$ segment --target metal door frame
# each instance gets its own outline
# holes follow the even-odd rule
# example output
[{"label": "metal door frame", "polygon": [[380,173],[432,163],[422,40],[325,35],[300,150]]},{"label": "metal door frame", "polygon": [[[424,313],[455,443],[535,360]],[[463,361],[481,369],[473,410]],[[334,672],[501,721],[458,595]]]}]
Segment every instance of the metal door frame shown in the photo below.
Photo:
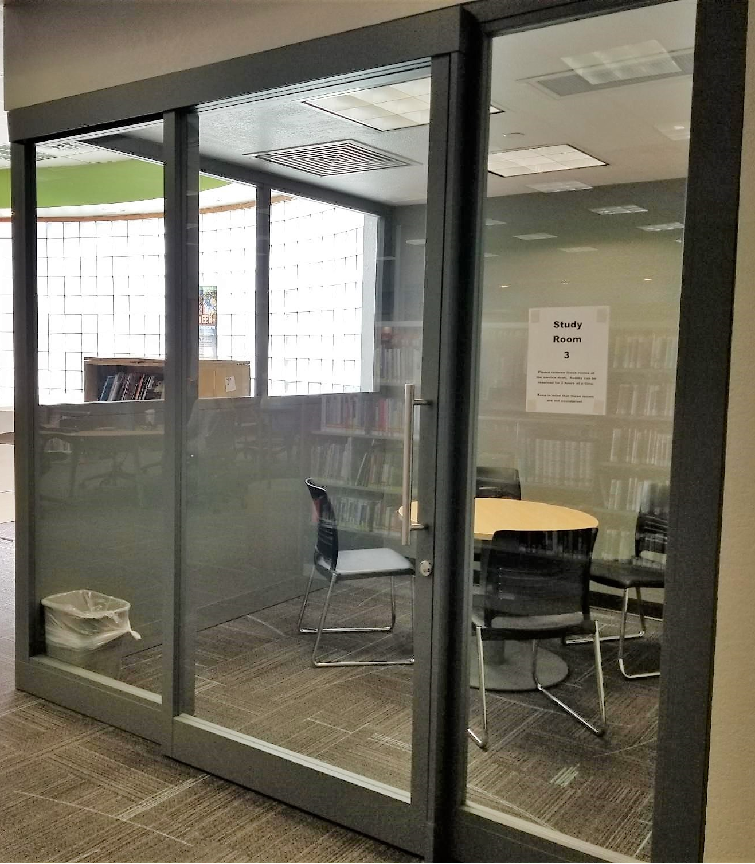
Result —
[{"label": "metal door frame", "polygon": [[[430,858],[452,851],[462,860],[583,860],[591,855],[585,845],[510,818],[495,823],[459,806],[463,789],[467,689],[458,670],[466,667],[466,598],[452,576],[467,564],[464,552],[470,525],[455,514],[470,511],[475,412],[474,383],[479,327],[480,222],[489,65],[490,36],[659,3],[669,0],[482,0],[210,65],[11,111],[16,387],[17,649],[18,687],[159,742],[177,758],[196,763],[211,734],[216,751],[202,767]],[[276,747],[260,747],[248,771],[239,767],[239,755],[251,752],[234,734],[214,735],[202,721],[172,717],[180,677],[169,645],[182,637],[174,614],[181,601],[172,570],[166,574],[166,620],[175,622],[167,638],[164,700],[125,685],[106,684],[95,676],[74,675],[32,656],[34,604],[34,425],[36,390],[36,207],[34,145],[50,138],[163,116],[166,136],[166,263],[170,270],[166,298],[175,324],[183,320],[178,280],[193,267],[187,253],[191,161],[188,157],[193,105],[248,94],[250,80],[256,91],[420,58],[431,57],[436,80],[430,143],[432,181],[429,185],[425,325],[440,338],[425,344],[428,366],[421,396],[438,402],[424,416],[438,440],[418,466],[421,495],[432,494],[433,510],[423,516],[435,529],[436,548],[420,543],[422,556],[434,561],[434,597],[429,582],[418,581],[419,601],[433,612],[417,629],[417,640],[432,645],[427,678],[421,685],[427,742],[414,742],[426,770],[412,782],[416,802],[428,801],[423,819],[408,815],[407,802],[380,794],[379,784],[355,783],[336,769],[325,775],[304,760],[287,762],[289,777],[275,779]],[[664,652],[653,855],[655,860],[693,861],[702,856],[728,380],[737,229],[747,15],[747,0],[698,0],[698,15],[673,460],[667,622]],[[176,331],[165,375],[179,381],[190,361]],[[172,465],[180,458],[180,430],[174,424],[167,445]],[[174,487],[172,520],[180,528],[180,490]],[[705,215],[716,209],[717,232],[706,231]],[[178,399],[166,408],[177,425],[182,409]],[[710,285],[716,285],[716,304],[709,304]],[[180,555],[180,533],[177,529],[174,556]]]}]

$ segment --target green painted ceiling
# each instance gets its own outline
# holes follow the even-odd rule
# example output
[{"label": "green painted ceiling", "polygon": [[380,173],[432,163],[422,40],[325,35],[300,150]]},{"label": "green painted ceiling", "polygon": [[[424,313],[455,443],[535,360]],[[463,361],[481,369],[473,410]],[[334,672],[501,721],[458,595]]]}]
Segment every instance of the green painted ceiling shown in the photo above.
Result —
[{"label": "green painted ceiling", "polygon": [[[138,160],[125,160],[121,161],[66,167],[48,167],[37,165],[38,207],[46,207],[106,204],[155,199],[163,197],[163,168],[159,165]],[[10,208],[10,170],[0,170],[0,208]],[[224,181],[201,175],[200,187],[203,191],[225,185]]]}]

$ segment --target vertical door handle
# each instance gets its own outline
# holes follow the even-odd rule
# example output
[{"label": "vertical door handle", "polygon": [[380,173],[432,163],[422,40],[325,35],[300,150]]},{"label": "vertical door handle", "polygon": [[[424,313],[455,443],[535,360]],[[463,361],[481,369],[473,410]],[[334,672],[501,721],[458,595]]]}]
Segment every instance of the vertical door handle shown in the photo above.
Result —
[{"label": "vertical door handle", "polygon": [[428,527],[427,526],[413,523],[411,516],[412,492],[414,422],[414,406],[430,405],[430,401],[415,397],[415,385],[407,383],[405,387],[405,394],[403,432],[403,452],[401,506],[401,545],[410,546],[410,531]]}]

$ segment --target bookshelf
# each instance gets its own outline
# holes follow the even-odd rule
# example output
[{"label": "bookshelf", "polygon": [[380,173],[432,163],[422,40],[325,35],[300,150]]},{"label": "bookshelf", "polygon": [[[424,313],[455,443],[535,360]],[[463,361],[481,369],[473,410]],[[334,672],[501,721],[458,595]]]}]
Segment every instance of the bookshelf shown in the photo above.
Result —
[{"label": "bookshelf", "polygon": [[402,463],[401,428],[403,413],[403,400],[397,396],[387,396],[377,393],[327,395],[322,397],[320,429],[316,430],[311,455],[312,474],[328,488],[336,490],[332,498],[340,530],[357,534],[396,534],[396,511],[400,503],[400,490]]},{"label": "bookshelf", "polygon": [[[84,365],[84,398],[85,402],[104,401],[147,401],[163,398],[164,360],[158,359],[129,357],[103,358],[85,358]],[[250,365],[248,361],[208,360],[200,359],[199,364],[198,398],[250,397]]]},{"label": "bookshelf", "polygon": [[478,464],[518,467],[525,497],[562,504],[595,513],[601,524],[596,555],[607,558],[630,556],[633,552],[636,515],[644,492],[651,483],[668,482],[671,459],[677,341],[675,322],[646,325],[638,321],[613,324],[609,343],[607,413],[600,416],[546,414],[525,412],[527,324],[523,322],[489,322],[483,326],[483,342],[480,397]]},{"label": "bookshelf", "polygon": [[400,505],[402,461],[403,384],[420,381],[422,344],[422,324],[418,321],[379,322],[376,326],[376,391],[371,393],[326,395],[322,397],[320,427],[314,431],[311,458],[312,475],[333,491],[332,499],[341,532],[358,536],[360,545],[365,542],[365,535],[372,535],[383,544],[385,537],[398,538],[397,510]]}]

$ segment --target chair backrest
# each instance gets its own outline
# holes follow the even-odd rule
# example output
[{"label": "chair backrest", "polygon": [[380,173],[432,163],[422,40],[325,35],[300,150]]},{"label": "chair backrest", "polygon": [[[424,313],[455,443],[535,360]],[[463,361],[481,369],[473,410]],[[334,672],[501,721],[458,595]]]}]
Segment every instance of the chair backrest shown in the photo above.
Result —
[{"label": "chair backrest", "polygon": [[521,500],[521,488],[519,472],[514,468],[495,468],[477,467],[475,498],[503,498]]},{"label": "chair backrest", "polygon": [[331,570],[336,569],[338,558],[338,536],[337,523],[334,509],[325,488],[318,485],[309,477],[305,482],[311,497],[318,522],[315,552],[315,561],[323,564]]},{"label": "chair backrest", "polygon": [[648,485],[641,503],[636,523],[635,538],[635,554],[637,558],[643,557],[642,552],[665,555],[667,543],[669,511],[669,484],[654,483]]},{"label": "chair backrest", "polygon": [[591,556],[598,528],[581,529],[553,531],[496,531],[490,543],[483,548],[481,559],[481,585],[486,627],[498,615],[521,618],[581,614],[585,618],[589,617],[589,577]]}]

